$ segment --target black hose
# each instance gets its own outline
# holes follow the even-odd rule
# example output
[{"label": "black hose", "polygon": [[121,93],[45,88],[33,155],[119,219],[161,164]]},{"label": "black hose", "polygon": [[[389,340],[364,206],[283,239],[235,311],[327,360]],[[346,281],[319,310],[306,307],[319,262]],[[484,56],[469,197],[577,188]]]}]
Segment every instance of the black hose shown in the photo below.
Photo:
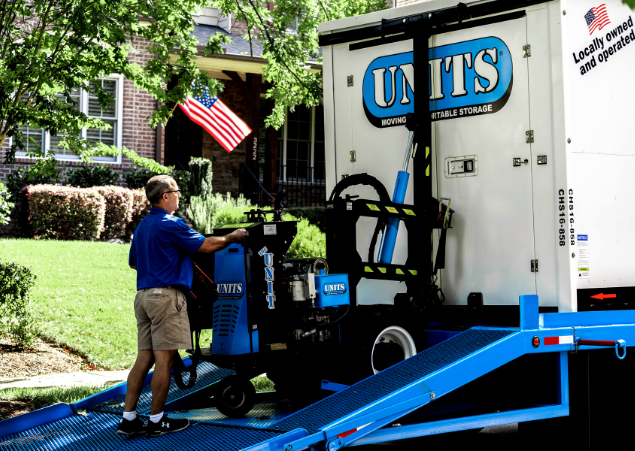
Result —
[{"label": "black hose", "polygon": [[327,324],[319,326],[316,327],[316,331],[324,330],[325,329],[335,324],[344,318],[348,313],[350,309],[350,305],[345,305],[346,309],[344,313],[339,317],[335,320],[330,322]]}]

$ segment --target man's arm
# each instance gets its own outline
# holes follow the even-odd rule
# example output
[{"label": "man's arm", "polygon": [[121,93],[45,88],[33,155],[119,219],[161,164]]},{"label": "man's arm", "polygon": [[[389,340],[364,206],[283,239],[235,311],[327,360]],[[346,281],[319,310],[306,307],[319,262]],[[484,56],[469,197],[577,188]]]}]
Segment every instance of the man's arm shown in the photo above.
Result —
[{"label": "man's arm", "polygon": [[245,229],[238,229],[233,232],[227,235],[219,237],[207,237],[197,252],[202,252],[207,253],[216,252],[221,250],[234,243],[240,243],[244,242],[247,232]]}]

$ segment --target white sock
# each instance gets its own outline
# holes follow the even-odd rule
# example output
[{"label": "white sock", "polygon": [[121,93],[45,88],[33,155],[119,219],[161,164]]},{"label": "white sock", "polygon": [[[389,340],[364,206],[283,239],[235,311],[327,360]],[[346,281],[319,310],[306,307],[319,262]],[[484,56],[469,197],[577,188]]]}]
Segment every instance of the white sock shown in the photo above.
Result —
[{"label": "white sock", "polygon": [[124,410],[123,414],[123,418],[129,421],[131,421],[137,418],[137,414],[135,409],[134,411],[126,412]]},{"label": "white sock", "polygon": [[163,412],[160,413],[155,415],[150,415],[149,419],[154,423],[158,423],[162,418],[163,416]]}]

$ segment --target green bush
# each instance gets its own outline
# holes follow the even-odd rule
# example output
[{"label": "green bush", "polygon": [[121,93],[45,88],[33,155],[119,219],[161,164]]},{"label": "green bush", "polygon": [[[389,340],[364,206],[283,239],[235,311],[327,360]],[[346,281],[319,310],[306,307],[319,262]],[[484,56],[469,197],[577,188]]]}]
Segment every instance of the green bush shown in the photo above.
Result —
[{"label": "green bush", "polygon": [[18,168],[11,172],[7,177],[7,189],[10,195],[10,200],[17,204],[19,203],[19,199],[20,193],[23,187],[28,185],[49,184],[59,184],[61,171],[56,169],[51,173],[55,175],[42,175],[42,173],[36,171],[35,167],[32,166],[28,168]]},{"label": "green bush", "polygon": [[282,220],[289,221],[298,221],[297,229],[297,233],[285,257],[290,258],[326,257],[326,242],[325,235],[317,226],[310,224],[308,220],[296,218],[289,214],[285,214]]},{"label": "green bush", "polygon": [[237,199],[233,199],[229,192],[226,197],[217,193],[205,199],[198,196],[191,197],[191,202],[189,210],[189,214],[194,229],[203,234],[211,233],[212,229],[223,224],[233,224],[243,222],[246,220],[245,212],[249,211],[254,208],[249,201],[241,195]]},{"label": "green bush", "polygon": [[189,163],[191,177],[190,182],[190,194],[192,197],[197,196],[205,200],[212,196],[212,161],[206,158],[192,158]]},{"label": "green bush", "polygon": [[97,166],[83,166],[69,172],[67,176],[68,182],[71,185],[75,187],[87,188],[97,186],[108,186],[112,185],[119,186],[119,174],[108,166],[102,165]]},{"label": "green bush", "polygon": [[33,238],[44,238],[74,240],[85,240],[99,237],[104,225],[105,203],[103,196],[94,189],[48,185],[26,186],[22,191],[26,200],[27,208],[23,209]]},{"label": "green bush", "polygon": [[[123,173],[123,176],[129,189],[145,189],[147,183],[149,179],[156,175],[160,175],[159,173],[155,173],[146,168],[134,168]],[[189,196],[190,172],[183,170],[174,170],[168,175],[172,176],[177,183],[183,197],[187,199]]]},{"label": "green bush", "polygon": [[10,218],[10,213],[11,209],[14,205],[14,203],[9,203],[7,199],[9,195],[4,185],[1,181],[0,184],[0,225],[5,225],[9,222]]},{"label": "green bush", "polygon": [[0,262],[0,322],[4,329],[0,331],[0,335],[11,334],[16,341],[23,347],[27,347],[33,344],[35,338],[33,324],[33,319],[31,315],[29,293],[35,282],[36,276],[30,268],[11,262]]},{"label": "green bush", "polygon": [[99,236],[104,240],[123,236],[126,230],[126,226],[132,221],[133,197],[133,191],[129,189],[117,186],[103,186],[92,188],[102,195],[105,201],[105,212],[103,232]]},{"label": "green bush", "polygon": [[284,209],[287,213],[295,217],[300,219],[304,218],[308,220],[310,224],[317,226],[322,232],[325,232],[326,220],[326,211],[325,207],[291,207]]},{"label": "green bush", "polygon": [[134,168],[124,172],[123,177],[125,180],[128,188],[133,189],[144,189],[147,183],[150,178],[157,174],[154,173],[149,169],[142,167],[140,168]]},{"label": "green bush", "polygon": [[170,175],[174,178],[181,192],[183,199],[189,199],[190,195],[189,187],[191,178],[190,172],[183,170],[174,170]]}]

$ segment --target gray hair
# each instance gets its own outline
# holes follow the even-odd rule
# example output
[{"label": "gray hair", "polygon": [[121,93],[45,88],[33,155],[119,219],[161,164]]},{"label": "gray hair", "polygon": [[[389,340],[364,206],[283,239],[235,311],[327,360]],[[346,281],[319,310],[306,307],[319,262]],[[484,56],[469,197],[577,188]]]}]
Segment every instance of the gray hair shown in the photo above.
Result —
[{"label": "gray hair", "polygon": [[158,175],[153,177],[147,182],[145,190],[147,199],[149,200],[152,205],[159,203],[164,193],[171,191],[176,184],[175,180],[171,176],[167,175]]}]

